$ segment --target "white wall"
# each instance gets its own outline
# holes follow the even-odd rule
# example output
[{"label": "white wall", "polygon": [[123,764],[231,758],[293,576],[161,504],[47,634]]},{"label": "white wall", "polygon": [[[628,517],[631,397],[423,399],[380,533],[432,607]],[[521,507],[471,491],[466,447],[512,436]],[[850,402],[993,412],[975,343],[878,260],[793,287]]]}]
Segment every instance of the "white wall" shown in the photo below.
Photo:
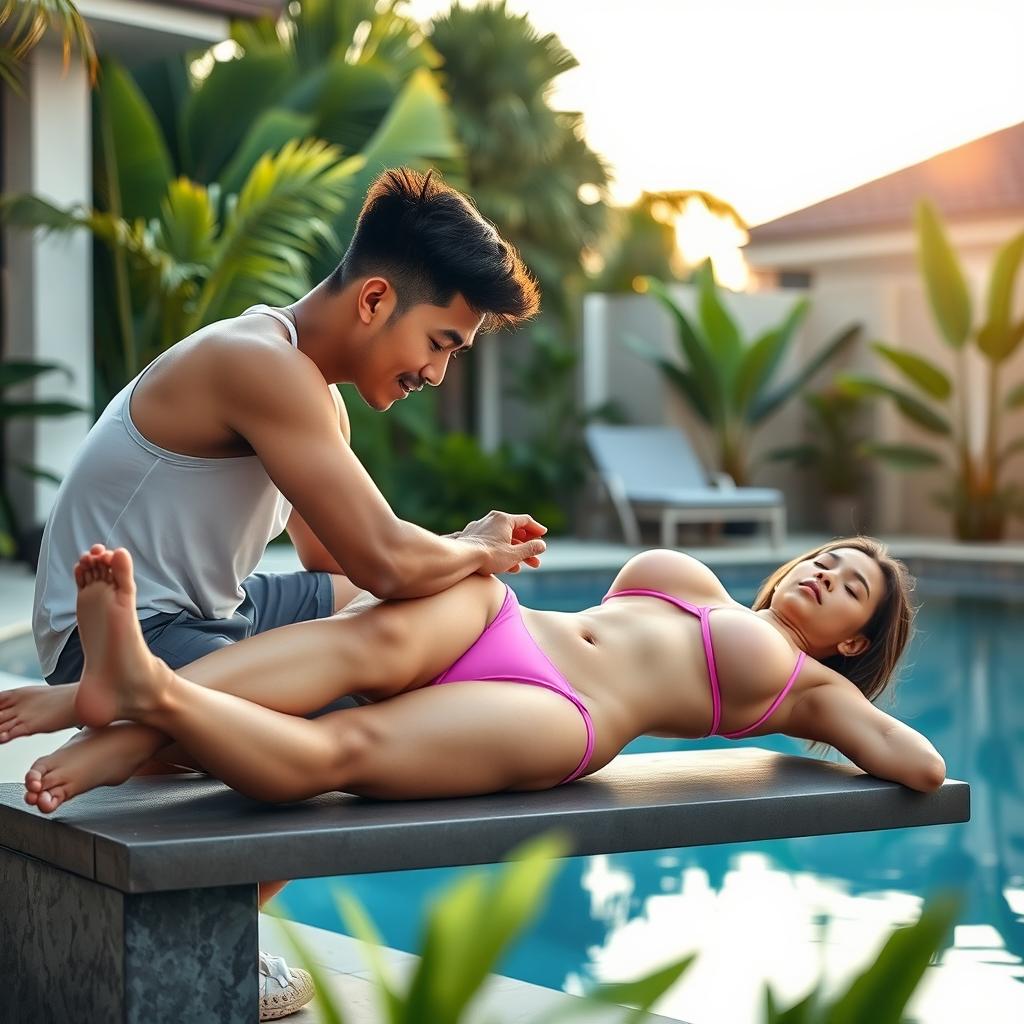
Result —
[{"label": "white wall", "polygon": [[[934,324],[916,262],[914,233],[906,230],[843,238],[751,245],[746,255],[759,275],[787,269],[809,272],[813,281],[806,293],[790,288],[727,296],[728,306],[750,336],[781,319],[792,302],[803,293],[812,301],[810,313],[794,344],[789,367],[781,366],[778,380],[850,321],[864,324],[863,340],[846,362],[832,363],[811,386],[823,386],[837,369],[868,372],[903,388],[902,377],[870,349],[870,341],[882,340],[921,355],[941,366],[958,383],[964,380],[975,411],[971,423],[977,439],[983,426],[987,362],[975,357],[958,366],[956,354],[941,339]],[[658,371],[629,352],[621,341],[628,333],[644,337],[667,353],[675,351],[674,327],[658,302],[648,296],[588,296],[585,302],[583,386],[587,401],[616,398],[636,423],[677,423],[685,427],[708,466],[714,463],[707,430],[667,387]],[[946,480],[940,471],[904,473],[880,465],[874,469],[868,513],[875,532],[951,536],[951,517],[931,499]],[[999,247],[1024,228],[1024,217],[1005,217],[952,225],[949,232],[970,283],[976,324],[984,318],[990,272]],[[794,528],[822,526],[822,507],[812,478],[772,463],[758,470],[754,483],[781,487],[785,493]],[[944,451],[943,443],[902,416],[890,402],[879,402],[873,409],[874,437],[888,443],[920,443]],[[796,402],[767,421],[754,452],[794,442],[802,436],[802,403]],[[999,371],[1000,393],[1024,381],[1024,345]],[[1024,435],[1024,410],[1004,419],[1001,443]],[[1024,454],[1009,463],[1003,480],[1024,488]],[[1016,317],[1024,316],[1024,272],[1018,277]],[[1024,539],[1024,519],[1010,520],[1008,538]],[[694,309],[693,289],[677,289],[684,308]]]}]

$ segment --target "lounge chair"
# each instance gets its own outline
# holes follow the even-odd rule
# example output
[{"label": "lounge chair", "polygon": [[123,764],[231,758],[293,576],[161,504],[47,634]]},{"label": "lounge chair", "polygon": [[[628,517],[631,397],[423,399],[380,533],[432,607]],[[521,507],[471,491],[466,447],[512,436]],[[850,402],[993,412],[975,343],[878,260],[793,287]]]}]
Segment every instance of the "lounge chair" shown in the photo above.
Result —
[{"label": "lounge chair", "polygon": [[718,523],[742,521],[767,521],[772,543],[777,548],[785,538],[785,507],[782,492],[769,488],[737,487],[729,476],[723,473],[706,474],[682,430],[671,427],[594,425],[586,427],[586,442],[620,520],[626,542],[633,545],[641,544],[638,515],[661,518],[661,545],[674,547],[678,526],[682,523]]}]

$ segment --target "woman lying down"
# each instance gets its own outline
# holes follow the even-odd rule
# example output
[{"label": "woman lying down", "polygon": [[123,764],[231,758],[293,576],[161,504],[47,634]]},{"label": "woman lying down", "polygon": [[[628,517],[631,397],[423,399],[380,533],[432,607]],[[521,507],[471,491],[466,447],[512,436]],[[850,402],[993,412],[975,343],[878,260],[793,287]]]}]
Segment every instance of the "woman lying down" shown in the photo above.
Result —
[{"label": "woman lying down", "polygon": [[[733,601],[712,570],[680,551],[652,550],[633,557],[621,568],[602,604],[573,613],[530,610],[496,577],[473,576],[432,597],[376,603],[368,600],[331,618],[286,626],[216,651],[176,673],[147,650],[138,625],[130,554],[97,546],[77,564],[78,623],[87,663],[69,712],[44,714],[51,687],[30,687],[0,695],[0,739],[79,724],[91,727],[73,741],[74,757],[42,757],[26,775],[26,800],[46,813],[90,787],[121,782],[162,747],[165,761],[199,767],[247,796],[270,802],[296,801],[332,790],[392,800],[550,789],[598,771],[639,735],[736,738],[780,733],[833,746],[867,772],[925,792],[939,787],[945,776],[944,761],[924,736],[872,705],[889,684],[911,631],[910,576],[876,539],[855,536],[831,542],[779,567],[764,584],[752,609]],[[303,718],[341,696],[356,694],[368,702],[311,720]],[[111,757],[117,730],[131,731],[116,757]]]}]

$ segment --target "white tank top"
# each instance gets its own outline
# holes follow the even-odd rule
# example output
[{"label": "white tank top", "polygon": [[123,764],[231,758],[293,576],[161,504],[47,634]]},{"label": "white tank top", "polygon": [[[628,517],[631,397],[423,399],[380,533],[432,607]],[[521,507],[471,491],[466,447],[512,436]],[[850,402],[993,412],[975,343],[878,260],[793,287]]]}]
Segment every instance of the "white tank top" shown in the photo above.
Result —
[{"label": "white tank top", "polygon": [[[76,560],[95,543],[127,548],[133,557],[140,620],[158,613],[186,612],[203,620],[231,617],[245,597],[240,583],[254,571],[270,540],[284,530],[292,508],[270,479],[258,456],[199,458],[164,450],[143,437],[130,417],[130,400],[135,387],[159,356],[113,399],[87,435],[59,489],[42,537],[33,608],[33,630],[43,675],[50,675],[76,622],[76,588],[72,572]],[[244,311],[272,316],[286,327],[294,347],[298,336],[288,316],[260,304]]]}]

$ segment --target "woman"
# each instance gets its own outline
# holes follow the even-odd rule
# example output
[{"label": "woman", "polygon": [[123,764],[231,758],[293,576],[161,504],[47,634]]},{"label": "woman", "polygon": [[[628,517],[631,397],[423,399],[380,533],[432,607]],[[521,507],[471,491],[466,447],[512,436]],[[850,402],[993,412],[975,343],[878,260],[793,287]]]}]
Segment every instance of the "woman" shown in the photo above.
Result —
[{"label": "woman", "polygon": [[[866,771],[926,792],[942,784],[946,765],[927,739],[871,704],[889,683],[911,630],[910,577],[877,540],[861,537],[836,540],[780,567],[764,585],[752,610],[734,602],[708,567],[680,552],[655,550],[635,556],[619,571],[602,605],[572,614],[522,609],[509,589],[495,577],[472,577],[433,597],[363,605],[330,619],[284,627],[209,655],[177,674],[149,653],[138,631],[130,555],[96,546],[76,566],[79,628],[88,657],[74,702],[78,722],[93,727],[79,742],[100,744],[110,722],[127,719],[177,742],[166,759],[196,764],[246,795],[272,802],[297,800],[335,789],[387,800],[550,788],[599,770],[638,735],[742,737],[778,732],[834,746]],[[64,767],[43,757],[27,775],[27,799],[46,813],[85,787]],[[345,694],[359,694],[368,703],[311,720],[301,718]],[[18,702],[0,703],[0,735],[13,731]]]}]

